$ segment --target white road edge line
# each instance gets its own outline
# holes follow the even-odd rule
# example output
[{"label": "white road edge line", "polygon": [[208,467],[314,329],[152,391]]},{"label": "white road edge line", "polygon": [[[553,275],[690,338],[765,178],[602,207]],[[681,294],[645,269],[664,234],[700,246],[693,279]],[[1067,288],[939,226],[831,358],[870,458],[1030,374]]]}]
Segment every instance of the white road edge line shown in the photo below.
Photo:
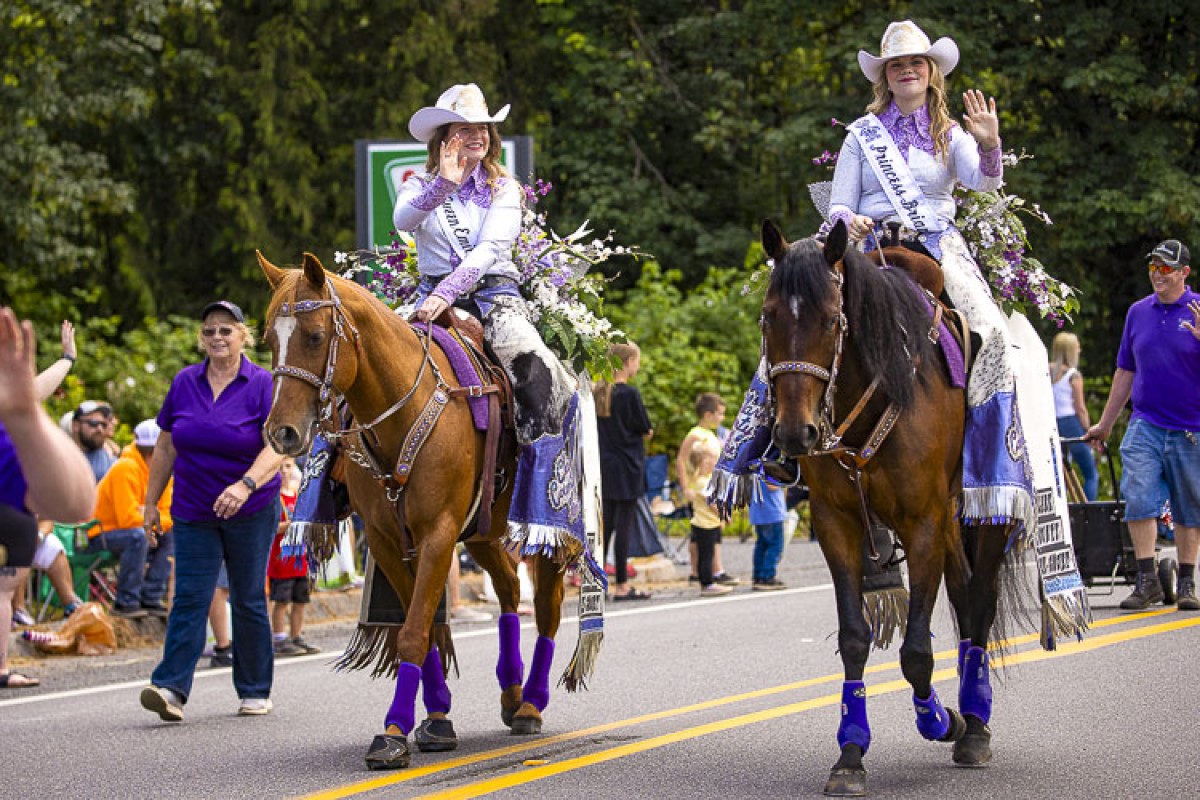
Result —
[{"label": "white road edge line", "polygon": [[[605,619],[634,616],[685,609],[697,606],[736,602],[763,601],[790,595],[811,593],[833,589],[831,582],[817,585],[778,590],[773,592],[753,592],[733,594],[717,598],[699,598],[663,604],[649,604],[642,607],[610,611],[611,602],[606,602]],[[97,694],[143,688],[150,684],[146,679],[57,692],[52,692],[22,697],[0,700],[0,708],[88,696]],[[292,657],[274,662],[276,668],[316,661],[332,661],[340,657],[341,653],[322,653],[310,655]],[[454,639],[458,640],[495,635],[495,628],[487,623],[479,623],[480,628],[454,632]],[[195,679],[199,680],[226,675],[231,672],[231,668],[204,669],[195,673]],[[562,618],[561,627],[578,621],[576,615]],[[531,619],[521,625],[522,629],[535,629],[536,623]]]}]

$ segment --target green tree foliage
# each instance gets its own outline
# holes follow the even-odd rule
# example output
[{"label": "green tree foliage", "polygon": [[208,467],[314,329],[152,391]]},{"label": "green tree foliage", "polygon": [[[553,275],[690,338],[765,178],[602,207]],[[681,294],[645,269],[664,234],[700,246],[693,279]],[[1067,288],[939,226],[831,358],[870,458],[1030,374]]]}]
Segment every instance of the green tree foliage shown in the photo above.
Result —
[{"label": "green tree foliage", "polygon": [[9,0],[0,7],[0,281],[0,301],[35,319],[44,338],[64,319],[116,321],[96,335],[116,347],[147,320],[194,314],[213,297],[229,297],[254,315],[268,297],[252,251],[295,264],[306,249],[325,257],[354,242],[354,141],[365,138],[407,138],[407,117],[453,82],[477,81],[494,106],[514,104],[505,132],[534,135],[539,176],[556,183],[547,210],[566,229],[585,219],[656,256],[649,278],[665,284],[652,292],[639,263],[613,266],[625,323],[657,362],[660,346],[676,376],[675,393],[720,386],[733,406],[750,369],[754,346],[679,353],[678,333],[659,324],[704,291],[719,291],[709,273],[731,270],[728,287],[744,280],[743,255],[765,216],[780,222],[791,239],[817,226],[805,185],[828,175],[812,158],[839,145],[843,133],[829,119],[853,120],[870,96],[854,58],[859,48],[874,51],[888,21],[912,17],[933,36],[954,36],[963,56],[948,85],[951,109],[961,116],[961,90],[976,86],[998,98],[1005,147],[1037,156],[1012,174],[1011,190],[1043,205],[1056,225],[1030,231],[1035,251],[1051,270],[1085,292],[1074,328],[1085,344],[1085,373],[1108,374],[1128,303],[1148,292],[1141,258],[1158,239],[1174,236],[1200,247],[1197,127],[1198,42],[1196,17],[1178,2],[1004,0],[903,2],[799,4],[785,0],[270,0]]}]

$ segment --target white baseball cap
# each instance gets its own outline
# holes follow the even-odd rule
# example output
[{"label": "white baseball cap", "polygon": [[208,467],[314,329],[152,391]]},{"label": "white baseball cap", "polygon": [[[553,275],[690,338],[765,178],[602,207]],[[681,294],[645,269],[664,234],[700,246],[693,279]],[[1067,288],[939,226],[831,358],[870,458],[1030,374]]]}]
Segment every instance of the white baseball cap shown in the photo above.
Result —
[{"label": "white baseball cap", "polygon": [[139,423],[134,430],[134,441],[135,445],[143,447],[155,447],[160,434],[160,428],[154,419],[148,419]]}]

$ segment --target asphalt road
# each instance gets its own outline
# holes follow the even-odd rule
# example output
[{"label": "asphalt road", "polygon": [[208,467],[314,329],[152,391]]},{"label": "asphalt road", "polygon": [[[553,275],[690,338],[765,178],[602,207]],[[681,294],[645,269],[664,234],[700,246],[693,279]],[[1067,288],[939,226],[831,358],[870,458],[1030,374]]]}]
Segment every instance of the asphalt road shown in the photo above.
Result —
[{"label": "asphalt road", "polygon": [[[743,586],[730,596],[700,601],[683,583],[661,588],[650,601],[610,606],[601,663],[586,693],[554,692],[540,737],[511,737],[499,720],[494,624],[464,626],[455,632],[462,676],[450,679],[460,748],[451,754],[416,754],[408,771],[367,772],[362,757],[391,699],[391,685],[360,674],[331,674],[328,654],[278,661],[271,716],[239,719],[228,670],[201,670],[182,725],[164,724],[137,703],[154,654],[128,653],[124,663],[82,672],[86,659],[58,659],[37,669],[48,687],[38,695],[0,691],[0,721],[4,750],[0,797],[182,798],[580,796],[591,798],[817,797],[834,759],[841,677],[836,649],[833,597],[814,545],[792,543],[781,574],[792,589],[758,594]],[[867,761],[872,796],[892,798],[966,797],[1099,798],[1196,796],[1200,726],[1195,725],[1200,616],[1162,608],[1147,613],[1121,614],[1116,605],[1129,589],[1119,586],[1113,596],[1093,595],[1096,625],[1085,641],[1044,654],[1033,635],[1014,635],[1007,666],[995,677],[994,762],[982,770],[955,769],[948,745],[924,742],[915,731],[909,691],[898,670],[896,649],[873,653],[867,678],[873,741]],[[937,624],[937,687],[954,704],[954,633],[943,615]],[[345,623],[312,627],[310,638],[334,650],[350,630]],[[562,673],[575,643],[572,619],[560,634],[553,675]],[[748,575],[749,546],[732,542],[725,547],[730,571]],[[530,622],[522,633],[527,662],[534,638]]]}]

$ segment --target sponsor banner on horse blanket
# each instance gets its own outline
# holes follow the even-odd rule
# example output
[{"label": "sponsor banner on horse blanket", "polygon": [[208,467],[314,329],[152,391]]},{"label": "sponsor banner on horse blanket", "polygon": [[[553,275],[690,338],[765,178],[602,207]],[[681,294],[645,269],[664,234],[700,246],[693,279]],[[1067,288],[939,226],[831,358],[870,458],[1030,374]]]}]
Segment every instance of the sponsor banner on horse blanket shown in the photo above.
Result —
[{"label": "sponsor banner on horse blanket", "polygon": [[1041,645],[1048,650],[1055,650],[1058,639],[1070,636],[1081,638],[1092,620],[1086,589],[1078,570],[1071,535],[1064,471],[1069,468],[1063,460],[1058,434],[1046,349],[1025,315],[1014,313],[1007,320],[1013,345],[1019,407],[1035,489],[1036,531],[1025,531],[1022,545],[1033,546],[1043,595],[1041,614]]}]

